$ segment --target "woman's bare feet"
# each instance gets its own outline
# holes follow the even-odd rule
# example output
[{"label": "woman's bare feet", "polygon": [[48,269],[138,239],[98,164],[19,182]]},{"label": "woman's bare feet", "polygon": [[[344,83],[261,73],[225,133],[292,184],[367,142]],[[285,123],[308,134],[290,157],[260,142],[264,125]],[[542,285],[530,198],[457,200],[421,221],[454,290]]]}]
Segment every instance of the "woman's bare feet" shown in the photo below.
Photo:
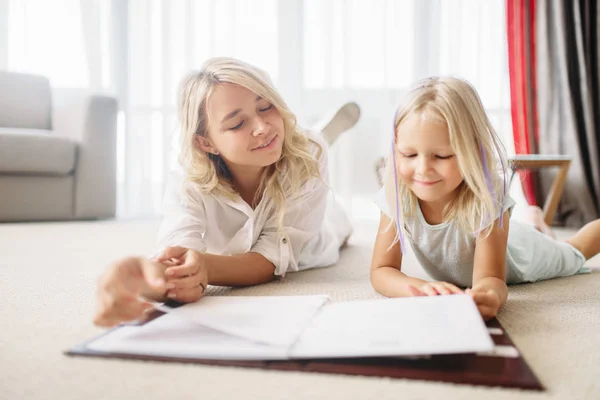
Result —
[{"label": "woman's bare feet", "polygon": [[318,123],[316,124],[315,128],[321,131],[325,137],[329,145],[332,145],[335,140],[343,133],[355,126],[360,117],[360,108],[357,103],[353,102],[346,103],[330,115],[326,117]]}]

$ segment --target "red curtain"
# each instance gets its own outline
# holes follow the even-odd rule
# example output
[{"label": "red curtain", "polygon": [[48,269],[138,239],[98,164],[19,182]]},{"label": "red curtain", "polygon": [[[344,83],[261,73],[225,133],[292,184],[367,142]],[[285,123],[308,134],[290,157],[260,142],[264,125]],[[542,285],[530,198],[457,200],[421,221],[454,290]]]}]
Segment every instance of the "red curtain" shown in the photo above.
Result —
[{"label": "red curtain", "polygon": [[[506,13],[511,104],[511,113],[516,154],[537,154],[538,135],[535,96],[536,81],[535,75],[535,0],[506,0]],[[536,204],[536,193],[532,171],[519,170],[525,198],[531,206]]]}]

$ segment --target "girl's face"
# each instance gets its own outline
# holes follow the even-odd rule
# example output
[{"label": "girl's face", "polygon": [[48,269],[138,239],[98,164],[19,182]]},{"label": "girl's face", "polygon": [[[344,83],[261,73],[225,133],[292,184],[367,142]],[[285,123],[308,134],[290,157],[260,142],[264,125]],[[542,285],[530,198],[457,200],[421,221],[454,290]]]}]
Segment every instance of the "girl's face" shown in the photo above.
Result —
[{"label": "girl's face", "polygon": [[278,161],[281,156],[284,137],[284,122],[279,112],[271,103],[245,88],[238,85],[225,83],[217,85],[210,96],[206,108],[208,123],[208,136],[204,138],[198,138],[200,147],[205,151],[220,155],[231,170],[242,168],[246,171],[251,168],[259,170]]},{"label": "girl's face", "polygon": [[459,168],[457,159],[451,146],[448,129],[446,124],[434,123],[424,120],[420,114],[412,113],[398,126],[396,143],[397,165],[399,175],[418,199],[427,203],[436,204],[442,207],[452,199],[456,190],[463,180]]}]

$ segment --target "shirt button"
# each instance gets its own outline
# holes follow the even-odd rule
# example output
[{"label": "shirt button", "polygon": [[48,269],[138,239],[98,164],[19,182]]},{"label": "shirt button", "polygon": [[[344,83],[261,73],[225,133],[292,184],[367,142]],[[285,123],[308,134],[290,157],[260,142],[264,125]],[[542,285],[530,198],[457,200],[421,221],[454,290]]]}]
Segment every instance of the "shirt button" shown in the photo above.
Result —
[{"label": "shirt button", "polygon": [[284,237],[282,240],[282,243],[286,244],[287,242],[287,238]]}]

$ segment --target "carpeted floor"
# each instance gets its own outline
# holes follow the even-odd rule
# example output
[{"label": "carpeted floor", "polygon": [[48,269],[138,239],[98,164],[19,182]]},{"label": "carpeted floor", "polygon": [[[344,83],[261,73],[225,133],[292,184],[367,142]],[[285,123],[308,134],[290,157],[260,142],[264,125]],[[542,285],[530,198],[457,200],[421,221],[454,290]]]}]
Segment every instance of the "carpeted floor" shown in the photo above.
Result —
[{"label": "carpeted floor", "polygon": [[[90,222],[29,224],[0,224],[0,320],[2,324],[0,335],[0,399],[145,399],[301,399],[417,399],[433,398],[446,400],[484,397],[488,399],[599,399],[600,393],[600,269],[589,274],[529,285],[520,285],[510,289],[509,302],[498,317],[548,391],[540,393],[415,381],[289,372],[274,372],[236,368],[130,361],[72,358],[63,355],[62,351],[100,333],[91,323],[96,277],[113,260],[128,254],[147,254],[153,247],[157,221],[131,222]],[[369,221],[356,224],[356,230],[338,265],[324,269],[288,275],[284,281],[233,291],[223,288],[211,292],[251,295],[308,294],[326,293],[336,301],[378,297],[369,285],[368,274],[375,225]],[[407,271],[422,274],[411,256],[405,258]],[[596,257],[589,265],[600,266],[600,258]]]}]

